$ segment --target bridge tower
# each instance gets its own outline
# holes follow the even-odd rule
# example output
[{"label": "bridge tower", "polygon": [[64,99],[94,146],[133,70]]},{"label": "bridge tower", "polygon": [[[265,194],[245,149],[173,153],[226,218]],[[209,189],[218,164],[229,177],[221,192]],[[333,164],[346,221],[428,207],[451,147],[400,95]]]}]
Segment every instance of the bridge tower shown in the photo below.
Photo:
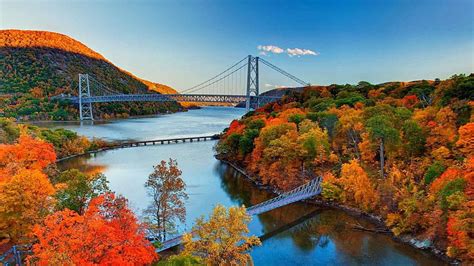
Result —
[{"label": "bridge tower", "polygon": [[79,74],[79,89],[78,87],[79,105],[80,119],[81,121],[86,120],[93,120],[93,114],[92,103],[89,101],[82,102],[85,100],[83,99],[87,99],[91,97],[90,88],[89,78],[88,74]]},{"label": "bridge tower", "polygon": [[[259,107],[259,57],[253,57],[252,55],[248,55],[248,62],[247,81],[246,104],[246,111],[248,112],[251,108],[255,108],[255,109]],[[253,103],[252,98],[256,99]]]}]

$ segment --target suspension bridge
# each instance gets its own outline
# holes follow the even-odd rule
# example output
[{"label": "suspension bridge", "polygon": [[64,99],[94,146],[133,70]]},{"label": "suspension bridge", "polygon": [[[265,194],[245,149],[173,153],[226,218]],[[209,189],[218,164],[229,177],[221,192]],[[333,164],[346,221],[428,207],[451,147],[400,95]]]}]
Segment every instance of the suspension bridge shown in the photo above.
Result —
[{"label": "suspension bridge", "polygon": [[180,92],[179,94],[161,94],[149,92],[149,91],[137,94],[126,94],[118,92],[119,88],[111,88],[101,83],[91,75],[87,74],[79,74],[78,88],[78,92],[77,96],[69,95],[58,95],[53,98],[69,100],[79,107],[80,120],[93,120],[93,103],[123,102],[200,102],[236,104],[245,102],[246,110],[254,109],[267,103],[280,99],[280,96],[265,96],[260,94],[266,91],[275,88],[267,85],[266,83],[262,91],[260,84],[262,66],[276,74],[281,75],[297,85],[292,87],[302,87],[309,86],[309,83],[302,80],[262,58],[249,55],[218,74],[205,81]]},{"label": "suspension bridge", "polygon": [[[283,193],[278,196],[274,198],[253,206],[247,208],[247,214],[252,215],[258,215],[272,210],[281,207],[285,206],[292,203],[307,199],[320,194],[322,189],[321,183],[323,178],[319,176],[313,179],[307,183],[290,191]],[[160,252],[171,248],[180,245],[182,241],[182,235],[180,235],[163,242],[161,247],[156,251]]]}]

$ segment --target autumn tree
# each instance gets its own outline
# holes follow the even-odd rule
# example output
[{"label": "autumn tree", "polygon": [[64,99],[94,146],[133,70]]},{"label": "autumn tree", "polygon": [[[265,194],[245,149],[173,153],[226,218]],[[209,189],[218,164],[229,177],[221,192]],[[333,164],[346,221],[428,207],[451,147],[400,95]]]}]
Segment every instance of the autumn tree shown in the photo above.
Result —
[{"label": "autumn tree", "polygon": [[355,157],[359,159],[360,157],[360,153],[358,145],[361,141],[361,134],[364,128],[361,113],[362,115],[362,111],[351,108],[341,107],[341,109],[338,113],[339,119],[336,125],[336,136],[339,137],[337,144],[346,143],[354,150]]},{"label": "autumn tree", "polygon": [[158,165],[154,167],[154,171],[148,178],[145,184],[149,195],[152,197],[152,201],[148,208],[145,210],[146,220],[150,233],[161,241],[166,241],[167,233],[174,230],[176,226],[176,220],[184,223],[186,215],[185,202],[188,198],[188,197],[185,191],[186,186],[181,177],[182,172],[178,168],[176,160],[170,159],[167,164],[163,159]]},{"label": "autumn tree", "polygon": [[459,149],[466,157],[473,156],[474,156],[474,123],[472,122],[471,122],[459,128],[459,139],[456,143],[456,145]]},{"label": "autumn tree", "polygon": [[109,191],[106,178],[103,174],[99,174],[90,176],[83,173],[76,169],[63,171],[56,179],[58,189],[55,196],[57,200],[56,208],[60,210],[67,208],[75,211],[82,215],[84,211],[91,199],[96,197]]},{"label": "autumn tree", "polygon": [[111,192],[92,199],[83,216],[68,209],[49,215],[41,225],[37,225],[34,229],[34,234],[38,241],[33,247],[33,256],[31,260],[41,265],[143,265],[152,263],[158,257],[153,246],[146,238],[141,226],[132,212],[127,205],[127,200],[122,197],[116,197]]},{"label": "autumn tree", "polygon": [[209,265],[246,265],[251,259],[248,252],[253,246],[262,245],[257,236],[246,236],[250,232],[247,225],[252,218],[246,212],[245,207],[232,207],[227,210],[224,206],[218,205],[214,209],[208,221],[205,221],[203,217],[197,219],[191,233],[183,234],[184,251],[184,255],[191,255],[201,257]]},{"label": "autumn tree", "polygon": [[328,134],[326,130],[323,130],[317,125],[304,132],[301,132],[300,136],[298,137],[298,141],[302,148],[302,152],[299,156],[302,158],[302,162],[307,162],[311,163],[316,162],[320,163],[325,161],[329,155],[330,146],[328,138]]},{"label": "autumn tree", "polygon": [[0,236],[8,238],[14,242],[21,242],[28,241],[27,237],[35,224],[41,222],[43,218],[52,211],[54,202],[53,199],[54,189],[49,181],[47,176],[39,170],[24,169],[19,171],[6,182],[0,183]]},{"label": "autumn tree", "polygon": [[353,159],[348,163],[342,165],[340,183],[344,187],[344,191],[346,195],[346,200],[350,200],[353,199],[355,203],[359,206],[364,210],[368,211],[373,210],[378,203],[379,196],[373,185],[370,180],[367,174],[364,170],[359,164],[357,160]]},{"label": "autumn tree", "polygon": [[56,156],[53,145],[42,140],[34,138],[23,132],[18,139],[17,143],[11,144],[0,144],[0,182],[16,174],[21,170],[38,170],[42,171],[45,167],[55,162]]},{"label": "autumn tree", "polygon": [[[472,97],[474,74],[468,75],[456,75],[447,80],[400,82],[392,82],[376,85],[363,82],[357,85],[310,86],[301,92],[293,91],[277,102],[268,104],[232,123],[231,128],[218,143],[226,149],[216,149],[218,155],[243,167],[263,184],[282,191],[301,185],[308,178],[302,174],[304,168],[311,168],[315,172],[324,173],[322,199],[341,202],[385,218],[385,222],[395,234],[405,233],[431,240],[436,247],[447,247],[447,255],[468,261],[472,260],[472,200],[474,193],[474,172],[469,165],[474,165],[474,131],[472,111],[473,106]],[[257,128],[251,128],[251,122],[261,120]],[[379,172],[383,179],[376,179]]]},{"label": "autumn tree", "polygon": [[18,126],[14,123],[12,118],[0,118],[0,143],[4,143],[4,144],[13,142],[18,138],[20,134]]}]

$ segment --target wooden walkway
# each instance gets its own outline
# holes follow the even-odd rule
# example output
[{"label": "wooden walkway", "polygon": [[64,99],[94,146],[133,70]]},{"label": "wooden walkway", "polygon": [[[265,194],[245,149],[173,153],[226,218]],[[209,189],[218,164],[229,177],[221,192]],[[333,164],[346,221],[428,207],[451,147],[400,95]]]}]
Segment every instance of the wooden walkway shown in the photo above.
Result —
[{"label": "wooden walkway", "polygon": [[104,151],[115,149],[146,146],[163,145],[180,143],[193,142],[198,142],[214,140],[217,140],[221,137],[217,134],[214,135],[186,137],[176,138],[161,139],[138,141],[121,142],[105,147],[85,152],[86,153],[77,154],[61,158],[55,161],[58,162],[63,161],[69,159],[80,156],[89,154],[93,154]]},{"label": "wooden walkway", "polygon": [[123,148],[134,147],[144,146],[155,145],[174,144],[175,143],[196,142],[214,140],[220,139],[218,135],[213,135],[211,136],[203,136],[193,137],[173,138],[167,139],[149,140],[141,141],[127,142],[123,142],[117,145],[110,147],[106,147],[109,149]]}]

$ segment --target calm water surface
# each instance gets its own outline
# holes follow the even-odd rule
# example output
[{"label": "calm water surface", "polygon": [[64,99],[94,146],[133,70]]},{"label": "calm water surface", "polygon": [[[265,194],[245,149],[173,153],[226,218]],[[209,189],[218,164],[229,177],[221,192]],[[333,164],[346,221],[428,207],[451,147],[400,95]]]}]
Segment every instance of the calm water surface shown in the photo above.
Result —
[{"label": "calm water surface", "polygon": [[[263,245],[252,250],[251,254],[256,265],[425,265],[437,265],[442,263],[428,255],[402,244],[396,243],[386,236],[352,230],[350,225],[359,224],[370,227],[366,221],[352,217],[338,210],[320,209],[310,205],[297,203],[254,217],[250,225],[251,233],[264,237]],[[187,213],[187,221],[179,230],[190,229],[196,217],[209,214],[216,204],[231,206],[244,204],[250,206],[273,197],[270,193],[256,189],[237,172],[216,160],[213,151],[214,141],[152,146],[114,150],[99,153],[93,156],[85,156],[61,162],[60,169],[77,168],[90,172],[103,172],[110,182],[111,189],[129,199],[132,208],[138,216],[149,203],[144,184],[154,165],[160,161],[172,158],[177,160],[187,186],[189,199],[186,203]],[[170,137],[207,135],[221,132],[233,120],[244,114],[242,109],[215,107],[175,114],[144,118],[118,120],[107,123],[96,123],[92,125],[81,125],[77,123],[47,123],[42,126],[64,127],[90,137],[99,137],[111,140],[120,140],[131,139],[136,140],[157,139]]]}]

